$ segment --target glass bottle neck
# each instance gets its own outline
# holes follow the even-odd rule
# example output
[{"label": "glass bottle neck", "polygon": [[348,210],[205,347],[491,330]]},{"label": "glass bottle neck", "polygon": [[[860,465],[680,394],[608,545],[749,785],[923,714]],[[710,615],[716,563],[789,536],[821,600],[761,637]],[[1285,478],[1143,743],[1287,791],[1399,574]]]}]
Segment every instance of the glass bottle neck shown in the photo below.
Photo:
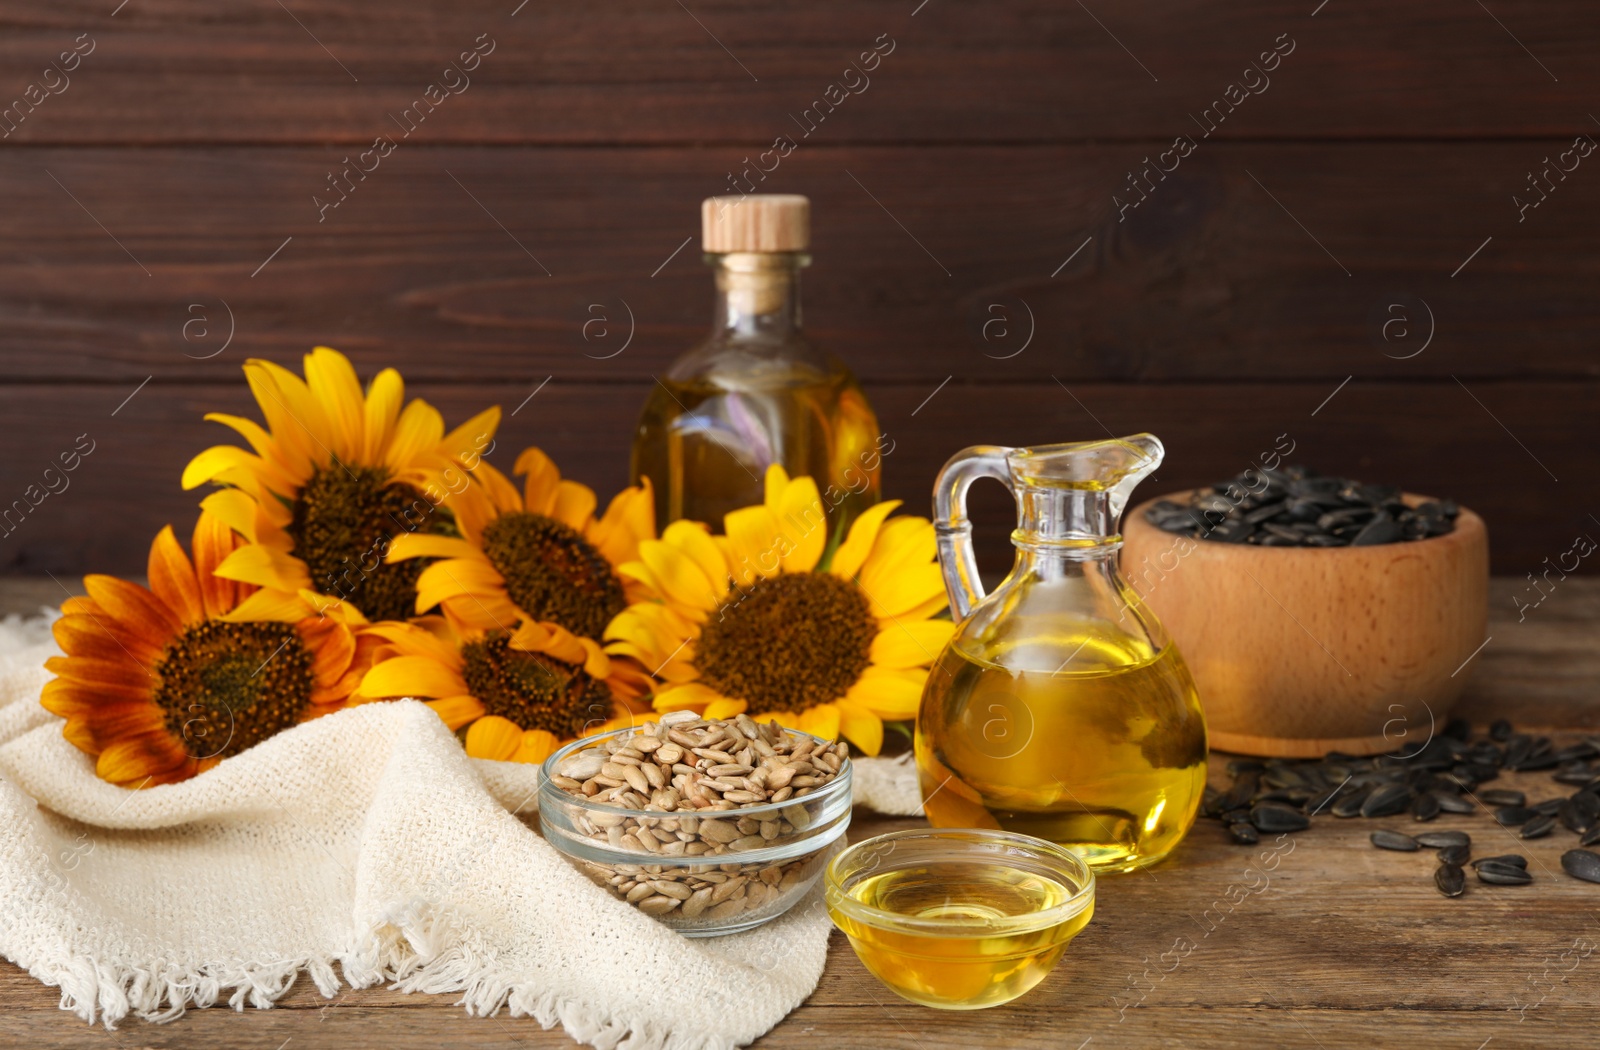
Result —
[{"label": "glass bottle neck", "polygon": [[717,295],[713,326],[713,337],[781,338],[791,335],[801,327],[800,287],[800,269],[809,263],[809,257],[800,253],[727,253],[705,257],[714,268]]},{"label": "glass bottle neck", "polygon": [[1020,521],[1011,538],[1021,557],[1083,561],[1113,559],[1123,544],[1117,529],[1118,508],[1114,504],[1111,490],[1025,485],[1019,489]]}]

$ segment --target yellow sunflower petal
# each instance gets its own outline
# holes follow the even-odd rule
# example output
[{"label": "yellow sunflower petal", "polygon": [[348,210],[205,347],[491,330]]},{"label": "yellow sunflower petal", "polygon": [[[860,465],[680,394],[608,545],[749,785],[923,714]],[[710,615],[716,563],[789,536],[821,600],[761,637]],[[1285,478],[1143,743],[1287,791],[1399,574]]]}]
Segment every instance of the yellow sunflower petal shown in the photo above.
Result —
[{"label": "yellow sunflower petal", "polygon": [[230,579],[285,592],[292,592],[311,587],[311,580],[305,563],[289,554],[257,544],[251,544],[235,550],[214,570],[215,574]]},{"label": "yellow sunflower petal", "polygon": [[680,520],[669,525],[662,536],[662,541],[674,548],[694,563],[705,577],[710,585],[713,597],[719,600],[727,593],[730,574],[726,559],[703,524],[687,520]]},{"label": "yellow sunflower petal", "polygon": [[265,622],[296,623],[316,611],[297,594],[273,589],[260,589],[251,594],[229,612],[217,618],[238,623]]},{"label": "yellow sunflower petal", "polygon": [[[271,414],[267,415],[272,433],[283,443],[286,434],[296,435],[301,441],[311,463],[327,467],[331,463],[333,436],[325,409],[302,378],[291,371],[273,362],[261,359],[247,361],[247,369],[252,365],[270,380],[261,390],[274,405],[282,410],[283,417],[276,421]],[[267,413],[267,404],[262,404],[263,413]]]},{"label": "yellow sunflower petal", "polygon": [[801,726],[802,730],[815,736],[830,740],[837,739],[841,723],[841,712],[831,702],[817,706],[803,713],[801,717]]},{"label": "yellow sunflower petal", "polygon": [[422,455],[437,448],[443,436],[443,422],[438,412],[431,405],[419,399],[407,404],[396,423],[395,430],[383,464],[396,471],[407,469]]},{"label": "yellow sunflower petal", "polygon": [[862,706],[882,719],[893,720],[913,718],[918,713],[927,671],[905,671],[869,667],[847,693],[846,698]]},{"label": "yellow sunflower petal", "polygon": [[194,457],[186,466],[181,477],[182,488],[187,491],[206,483],[227,481],[238,472],[258,478],[276,491],[286,496],[294,493],[297,487],[293,481],[262,458],[234,445],[219,445],[206,449]]},{"label": "yellow sunflower petal", "polygon": [[597,503],[596,494],[587,486],[567,480],[563,480],[558,483],[548,516],[582,533],[590,523]]},{"label": "yellow sunflower petal", "polygon": [[522,742],[524,731],[509,720],[495,715],[487,715],[474,722],[467,730],[465,748],[468,755],[475,758],[508,761],[516,753]]},{"label": "yellow sunflower petal", "polygon": [[487,713],[480,703],[475,697],[468,695],[460,695],[427,701],[427,705],[440,715],[452,731],[483,717]]},{"label": "yellow sunflower petal", "polygon": [[246,493],[238,489],[223,489],[207,495],[200,504],[203,511],[216,517],[250,542],[257,542],[256,525],[258,518],[258,504]]},{"label": "yellow sunflower petal", "polygon": [[708,719],[727,719],[745,711],[749,705],[743,700],[727,698],[720,698],[708,704],[702,713],[702,717]]},{"label": "yellow sunflower petal", "polygon": [[764,477],[764,504],[775,512],[780,509],[782,496],[791,479],[782,465],[775,463],[769,466]]},{"label": "yellow sunflower petal", "polygon": [[391,563],[417,557],[457,559],[458,558],[475,559],[483,557],[481,551],[467,541],[451,537],[416,533],[402,533],[391,541],[385,561]]},{"label": "yellow sunflower petal", "polygon": [[871,603],[873,615],[879,618],[897,617],[915,610],[944,594],[944,580],[940,567],[935,563],[900,570],[894,577],[868,579],[864,571],[857,584]]},{"label": "yellow sunflower petal", "polygon": [[426,656],[396,656],[378,664],[366,673],[359,688],[361,695],[372,698],[389,697],[411,697],[444,698],[469,693],[469,689],[459,673]]},{"label": "yellow sunflower petal", "polygon": [[441,453],[454,461],[474,467],[492,443],[501,418],[501,407],[496,405],[482,411],[451,431],[442,438],[439,446]]},{"label": "yellow sunflower petal", "polygon": [[642,479],[641,485],[626,488],[613,497],[604,515],[591,527],[589,538],[599,552],[613,565],[636,559],[639,542],[655,536],[654,500],[648,479]]},{"label": "yellow sunflower petal", "polygon": [[418,599],[416,608],[419,612],[452,597],[471,595],[504,595],[504,580],[482,554],[475,552],[473,557],[453,558],[435,562],[427,567],[417,579]]},{"label": "yellow sunflower petal", "polygon": [[782,491],[776,513],[779,527],[788,543],[788,549],[782,553],[781,564],[784,572],[808,572],[816,568],[827,544],[829,532],[825,509],[815,482],[810,476],[793,479]]},{"label": "yellow sunflower petal", "polygon": [[538,447],[529,447],[520,454],[513,467],[513,474],[525,475],[524,504],[526,510],[535,513],[548,515],[561,479],[559,470],[551,459]]},{"label": "yellow sunflower petal", "polygon": [[936,555],[936,532],[931,522],[926,519],[909,515],[888,520],[880,530],[872,551],[861,568],[859,578],[865,585],[872,586],[935,562]]},{"label": "yellow sunflower petal", "polygon": [[321,453],[310,431],[298,422],[278,386],[277,376],[285,371],[258,358],[245,361],[243,369],[248,384],[273,438],[277,457],[297,480],[309,478],[314,466],[322,462]]},{"label": "yellow sunflower petal", "polygon": [[923,620],[910,622],[886,621],[870,646],[870,660],[873,665],[896,669],[914,668],[928,665],[936,659],[954,632],[956,626],[951,620]]},{"label": "yellow sunflower petal", "polygon": [[846,698],[841,698],[833,703],[840,716],[840,730],[846,738],[868,756],[876,756],[881,750],[884,730],[882,720],[862,705]]},{"label": "yellow sunflower petal", "polygon": [[653,708],[659,712],[666,712],[701,707],[722,698],[719,692],[697,681],[670,687],[656,693],[653,699]]},{"label": "yellow sunflower petal", "polygon": [[717,597],[710,582],[695,560],[672,545],[661,541],[648,541],[640,545],[640,556],[654,578],[655,585],[676,604],[695,610],[708,611],[717,607]]},{"label": "yellow sunflower petal", "polygon": [[516,750],[511,756],[510,761],[534,764],[541,763],[558,748],[559,741],[552,733],[541,729],[534,729],[525,732]]},{"label": "yellow sunflower petal", "polygon": [[304,358],[304,373],[311,396],[318,402],[327,421],[332,452],[346,463],[355,462],[364,451],[365,402],[360,383],[350,362],[343,354],[326,347],[317,347]]},{"label": "yellow sunflower petal", "polygon": [[727,559],[735,581],[742,586],[748,586],[757,578],[777,575],[781,568],[781,559],[787,545],[780,533],[775,515],[765,505],[744,508],[731,512],[724,517],[724,525],[729,549]]},{"label": "yellow sunflower petal", "polygon": [[361,462],[371,464],[386,462],[384,457],[404,400],[404,383],[399,373],[394,368],[386,368],[373,378],[367,390],[364,402],[364,437]]},{"label": "yellow sunflower petal", "polygon": [[885,518],[902,504],[900,500],[890,500],[876,504],[860,514],[852,525],[847,537],[834,554],[829,571],[836,576],[847,579],[855,577],[872,549],[879,530]]}]

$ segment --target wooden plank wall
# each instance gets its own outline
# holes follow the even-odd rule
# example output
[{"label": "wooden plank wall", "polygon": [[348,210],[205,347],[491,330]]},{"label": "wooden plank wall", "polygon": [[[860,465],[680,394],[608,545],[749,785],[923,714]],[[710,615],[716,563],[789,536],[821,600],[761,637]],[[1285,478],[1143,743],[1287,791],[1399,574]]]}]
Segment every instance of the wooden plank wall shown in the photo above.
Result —
[{"label": "wooden plank wall", "polygon": [[[923,513],[937,466],[966,443],[1023,444],[1152,430],[1170,450],[1150,495],[1242,471],[1286,433],[1301,460],[1323,469],[1460,499],[1489,520],[1496,571],[1522,576],[1599,530],[1600,196],[1598,12],[1585,0],[1260,3],[893,0],[525,2],[206,0],[9,2],[0,11],[0,506],[22,497],[62,453],[93,444],[67,483],[0,536],[0,568],[9,573],[136,572],[159,525],[190,520],[194,499],[176,484],[187,457],[228,433],[199,419],[205,410],[250,411],[238,364],[250,355],[290,362],[318,342],[344,349],[367,375],[391,363],[454,421],[492,400],[511,408],[497,460],[537,442],[605,496],[624,482],[631,423],[654,376],[705,328],[711,290],[694,244],[698,201],[750,167],[771,167],[759,189],[813,197],[816,259],[805,286],[808,327],[861,373],[894,443],[885,488]],[[998,488],[978,498],[990,564],[1002,561],[1008,504]]]}]

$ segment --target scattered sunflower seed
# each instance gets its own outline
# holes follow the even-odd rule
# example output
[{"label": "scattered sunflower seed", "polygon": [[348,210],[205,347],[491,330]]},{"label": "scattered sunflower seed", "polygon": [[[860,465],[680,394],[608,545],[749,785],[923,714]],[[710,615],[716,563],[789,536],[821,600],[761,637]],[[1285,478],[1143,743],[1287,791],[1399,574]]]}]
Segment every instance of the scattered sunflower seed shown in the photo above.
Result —
[{"label": "scattered sunflower seed", "polygon": [[1411,797],[1410,788],[1402,784],[1396,784],[1376,790],[1364,801],[1360,809],[1361,816],[1371,818],[1395,815],[1403,811],[1408,807]]},{"label": "scattered sunflower seed", "polygon": [[1518,854],[1509,854],[1475,859],[1470,862],[1473,867],[1478,867],[1484,864],[1495,864],[1515,866],[1526,869],[1527,865],[1527,858]]},{"label": "scattered sunflower seed", "polygon": [[1413,852],[1420,848],[1418,841],[1413,837],[1397,832],[1386,830],[1379,830],[1371,833],[1370,840],[1375,847],[1387,850]]},{"label": "scattered sunflower seed", "polygon": [[1468,846],[1471,842],[1471,838],[1466,832],[1457,830],[1447,830],[1445,831],[1432,831],[1424,832],[1414,836],[1419,844],[1428,848],[1440,848],[1452,846]]},{"label": "scattered sunflower seed", "polygon": [[1523,867],[1489,861],[1476,865],[1477,877],[1484,883],[1499,885],[1526,885],[1532,882],[1532,875]]},{"label": "scattered sunflower seed", "polygon": [[1465,877],[1463,869],[1455,863],[1444,863],[1435,871],[1435,885],[1445,897],[1456,897],[1462,895],[1465,889]]},{"label": "scattered sunflower seed", "polygon": [[1250,812],[1250,823],[1260,831],[1268,833],[1294,832],[1308,828],[1311,822],[1304,814],[1285,805],[1269,802],[1256,805]]},{"label": "scattered sunflower seed", "polygon": [[1555,816],[1545,815],[1540,815],[1524,824],[1519,833],[1519,837],[1525,840],[1544,837],[1554,829],[1556,822]]},{"label": "scattered sunflower seed", "polygon": [[1576,849],[1565,852],[1561,859],[1562,867],[1570,876],[1586,881],[1600,883],[1600,854],[1584,849]]},{"label": "scattered sunflower seed", "polygon": [[1228,829],[1236,843],[1247,845],[1259,843],[1259,835],[1256,828],[1248,823],[1232,823]]},{"label": "scattered sunflower seed", "polygon": [[1466,864],[1470,856],[1470,846],[1464,844],[1443,847],[1438,850],[1437,855],[1441,863],[1459,865]]}]

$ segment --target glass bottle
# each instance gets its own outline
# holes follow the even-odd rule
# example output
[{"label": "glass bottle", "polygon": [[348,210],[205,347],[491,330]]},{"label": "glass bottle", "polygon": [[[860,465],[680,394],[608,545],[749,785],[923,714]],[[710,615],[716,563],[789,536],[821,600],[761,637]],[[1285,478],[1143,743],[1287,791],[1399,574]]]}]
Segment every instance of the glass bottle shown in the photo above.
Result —
[{"label": "glass bottle", "polygon": [[[946,463],[935,485],[935,509],[940,558],[958,628],[928,676],[916,727],[915,754],[927,817],[936,826],[999,828],[1056,841],[1101,870],[1126,870],[1153,863],[1173,850],[1194,821],[1205,786],[1207,746],[1204,718],[1190,673],[1160,624],[1119,573],[1117,523],[1135,485],[1159,465],[1165,450],[1155,437],[1145,434],[1120,439],[1017,449],[981,446],[965,450]],[[985,595],[972,552],[965,502],[968,486],[979,477],[998,478],[1012,489],[1019,511],[1014,568],[993,593]]]},{"label": "glass bottle", "polygon": [[755,195],[707,199],[702,207],[704,257],[714,270],[717,294],[714,320],[709,338],[676,360],[651,388],[633,442],[631,475],[652,480],[661,525],[683,517],[718,526],[727,512],[763,501],[767,466],[780,463],[791,476],[808,475],[815,479],[834,535],[879,498],[882,448],[875,416],[853,374],[835,357],[816,348],[801,331],[799,269],[808,264],[809,202],[801,195]]}]

